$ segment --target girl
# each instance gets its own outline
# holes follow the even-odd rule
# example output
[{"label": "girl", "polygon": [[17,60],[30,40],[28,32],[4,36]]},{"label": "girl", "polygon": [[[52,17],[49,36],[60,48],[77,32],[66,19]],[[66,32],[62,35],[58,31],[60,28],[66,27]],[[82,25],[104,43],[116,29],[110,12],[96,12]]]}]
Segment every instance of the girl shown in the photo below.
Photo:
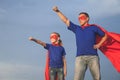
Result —
[{"label": "girl", "polygon": [[62,42],[60,38],[60,34],[56,32],[52,32],[54,33],[51,33],[50,38],[51,44],[46,43],[36,39],[32,37],[29,37],[29,40],[33,41],[41,45],[46,49],[48,50],[48,55],[49,53],[48,57],[49,55],[49,70],[50,80],[56,80],[56,76],[57,78],[57,80],[64,80],[64,76],[65,77],[67,73],[66,66],[66,61],[65,57],[66,53],[64,47],[62,46]]}]

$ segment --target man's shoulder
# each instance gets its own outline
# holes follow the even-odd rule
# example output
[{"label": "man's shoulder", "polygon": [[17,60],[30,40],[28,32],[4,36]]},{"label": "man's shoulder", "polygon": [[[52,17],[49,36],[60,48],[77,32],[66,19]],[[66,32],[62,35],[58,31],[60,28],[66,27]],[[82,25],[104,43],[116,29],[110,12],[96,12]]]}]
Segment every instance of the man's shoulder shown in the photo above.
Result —
[{"label": "man's shoulder", "polygon": [[99,27],[99,25],[95,24],[89,24],[89,26]]},{"label": "man's shoulder", "polygon": [[77,24],[71,21],[70,20],[70,25],[73,26],[79,27],[80,25]]},{"label": "man's shoulder", "polygon": [[102,27],[96,24],[91,24],[88,26],[92,27],[101,29]]}]

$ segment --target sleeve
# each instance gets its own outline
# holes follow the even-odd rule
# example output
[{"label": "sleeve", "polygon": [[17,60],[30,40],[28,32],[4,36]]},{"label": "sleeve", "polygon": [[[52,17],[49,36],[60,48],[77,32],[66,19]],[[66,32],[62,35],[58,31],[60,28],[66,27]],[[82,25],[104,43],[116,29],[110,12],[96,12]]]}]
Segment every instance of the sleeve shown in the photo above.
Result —
[{"label": "sleeve", "polygon": [[63,49],[62,56],[65,56],[66,54],[64,47]]},{"label": "sleeve", "polygon": [[68,26],[68,30],[70,30],[74,32],[75,34],[77,27],[77,25],[76,25],[70,21],[70,25]]},{"label": "sleeve", "polygon": [[96,27],[96,32],[99,36],[103,37],[105,34],[104,30],[103,32],[99,27]]},{"label": "sleeve", "polygon": [[48,50],[49,50],[50,44],[46,43],[46,46],[44,48]]}]

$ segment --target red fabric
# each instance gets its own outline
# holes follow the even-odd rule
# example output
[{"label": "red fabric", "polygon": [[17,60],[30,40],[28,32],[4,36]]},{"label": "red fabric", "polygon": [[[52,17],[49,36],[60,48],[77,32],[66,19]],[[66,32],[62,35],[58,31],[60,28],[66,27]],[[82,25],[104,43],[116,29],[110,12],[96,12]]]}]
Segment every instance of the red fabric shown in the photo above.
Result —
[{"label": "red fabric", "polygon": [[[90,26],[94,25],[98,27],[106,33],[108,37],[107,36],[107,40],[103,43],[101,47],[99,48],[102,53],[109,59],[117,71],[120,73],[120,34],[112,32],[107,32],[106,30],[101,27],[94,24],[93,24]],[[45,74],[45,80],[50,80],[49,73],[49,57],[48,56],[49,52],[46,57],[46,61]],[[97,36],[97,41],[98,43],[101,39],[101,37],[99,36]]]},{"label": "red fabric", "polygon": [[[46,60],[45,73],[45,80],[50,80],[49,67],[49,60],[50,62],[49,55],[49,51],[46,56]],[[57,76],[56,79],[57,80]]]},{"label": "red fabric", "polygon": [[46,60],[45,73],[45,80],[50,80],[49,71],[49,54],[48,52],[46,56]]},{"label": "red fabric", "polygon": [[[111,62],[117,71],[120,73],[120,34],[112,32],[108,32],[104,29],[102,27],[98,26],[98,27],[106,33],[108,37],[107,38],[107,39],[102,45],[99,49]],[[101,37],[97,36],[97,41],[98,43],[101,39]],[[93,25],[95,25],[94,23]]]}]

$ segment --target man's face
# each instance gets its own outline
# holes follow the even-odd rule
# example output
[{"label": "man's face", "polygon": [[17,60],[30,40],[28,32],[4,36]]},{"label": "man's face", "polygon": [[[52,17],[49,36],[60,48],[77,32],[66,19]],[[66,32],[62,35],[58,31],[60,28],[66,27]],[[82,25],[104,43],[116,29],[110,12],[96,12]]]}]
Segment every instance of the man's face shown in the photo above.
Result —
[{"label": "man's face", "polygon": [[79,22],[81,26],[86,26],[84,25],[88,24],[89,18],[84,14],[80,14],[78,18]]}]

